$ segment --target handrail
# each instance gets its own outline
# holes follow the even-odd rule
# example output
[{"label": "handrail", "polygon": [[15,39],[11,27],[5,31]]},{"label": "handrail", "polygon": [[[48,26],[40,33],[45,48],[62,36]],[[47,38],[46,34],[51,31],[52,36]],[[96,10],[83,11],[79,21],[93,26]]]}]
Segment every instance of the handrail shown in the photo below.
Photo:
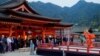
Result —
[{"label": "handrail", "polygon": [[[74,48],[69,48],[68,52],[69,51],[72,51],[69,49],[75,49],[77,51],[75,52],[80,52],[80,50],[85,50],[86,52],[84,53],[92,53],[89,51],[95,51],[99,52],[94,54],[100,54],[100,50],[90,50],[92,49],[88,50],[86,49],[88,48],[84,49]],[[67,49],[68,48],[64,48],[62,49]],[[61,50],[61,48],[58,49]],[[64,50],[66,51],[68,50]]]}]

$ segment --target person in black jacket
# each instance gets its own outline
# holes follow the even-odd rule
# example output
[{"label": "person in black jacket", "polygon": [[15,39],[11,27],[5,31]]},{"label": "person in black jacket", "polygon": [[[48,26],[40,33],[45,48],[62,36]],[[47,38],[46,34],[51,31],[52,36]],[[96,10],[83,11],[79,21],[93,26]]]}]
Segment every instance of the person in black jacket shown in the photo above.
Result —
[{"label": "person in black jacket", "polygon": [[34,50],[36,50],[37,46],[37,39],[33,37],[30,39],[32,39],[34,46]]},{"label": "person in black jacket", "polygon": [[3,53],[5,53],[7,48],[7,39],[3,34],[0,39],[0,44],[1,48],[0,46],[0,51]]},{"label": "person in black jacket", "polygon": [[3,45],[2,39],[0,36],[0,53],[3,53],[3,46],[2,43]]}]

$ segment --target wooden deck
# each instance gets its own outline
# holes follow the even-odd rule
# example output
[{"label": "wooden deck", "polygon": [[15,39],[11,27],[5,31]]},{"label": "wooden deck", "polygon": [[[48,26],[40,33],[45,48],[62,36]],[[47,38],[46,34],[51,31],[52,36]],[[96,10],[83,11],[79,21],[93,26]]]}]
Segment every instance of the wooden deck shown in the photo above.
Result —
[{"label": "wooden deck", "polygon": [[[88,52],[86,47],[82,47],[82,46],[69,46],[68,48],[67,46],[57,46],[57,47],[40,47],[37,49],[37,54],[43,55],[42,54],[45,55],[45,54],[42,53],[45,53],[48,52],[54,55],[55,53],[59,53],[59,55],[63,55],[63,53],[62,52],[64,52],[66,55],[68,55],[68,53],[72,53],[74,55],[75,54],[75,55],[80,55],[80,56],[84,55],[84,56],[87,56],[88,53],[91,56],[91,55],[94,55],[94,56],[100,56],[100,48],[92,48],[89,50],[89,52]],[[41,51],[43,51],[41,52]],[[81,54],[83,54],[81,55]],[[39,51],[40,50],[40,51]],[[52,56],[52,55],[51,55]],[[55,56],[56,56],[56,55]]]}]

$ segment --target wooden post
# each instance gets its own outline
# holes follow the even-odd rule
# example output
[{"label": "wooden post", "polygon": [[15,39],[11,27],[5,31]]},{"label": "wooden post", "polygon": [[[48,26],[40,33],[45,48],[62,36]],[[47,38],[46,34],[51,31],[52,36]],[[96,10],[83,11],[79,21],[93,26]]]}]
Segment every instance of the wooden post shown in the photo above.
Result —
[{"label": "wooden post", "polygon": [[100,55],[100,50],[99,53]]},{"label": "wooden post", "polygon": [[65,45],[64,40],[63,42],[64,34],[64,29],[62,29],[62,45]]},{"label": "wooden post", "polygon": [[9,36],[12,36],[13,30],[12,31],[13,27],[12,24],[9,28]]},{"label": "wooden post", "polygon": [[77,53],[79,50],[80,49],[76,49]]},{"label": "wooden post", "polygon": [[56,38],[56,30],[54,30],[54,38]]},{"label": "wooden post", "polygon": [[71,33],[70,29],[72,28],[68,28],[67,31],[67,36],[66,36],[68,40],[67,41],[67,51],[69,51],[70,41],[70,31]]},{"label": "wooden post", "polygon": [[58,45],[62,45],[62,29],[59,29],[60,32],[61,44]]},{"label": "wooden post", "polygon": [[42,39],[44,43],[45,41],[45,28],[42,28]]},{"label": "wooden post", "polygon": [[26,34],[24,30],[23,29],[23,34],[22,35],[24,36],[22,36],[25,40]]},{"label": "wooden post", "polygon": [[89,54],[90,48],[91,47],[87,47],[87,54]]}]

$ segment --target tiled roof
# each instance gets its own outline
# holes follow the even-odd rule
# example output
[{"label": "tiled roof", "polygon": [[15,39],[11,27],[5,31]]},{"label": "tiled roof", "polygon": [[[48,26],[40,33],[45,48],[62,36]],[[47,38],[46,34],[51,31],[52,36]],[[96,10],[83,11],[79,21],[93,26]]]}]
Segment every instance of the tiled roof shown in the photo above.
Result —
[{"label": "tiled roof", "polygon": [[[0,12],[3,12],[5,10],[9,10],[7,9],[11,10],[9,8],[12,8],[22,4],[25,2],[25,4],[28,8],[29,6],[26,5],[26,0],[7,0],[7,1],[2,3],[1,5],[0,3]],[[31,17],[36,17],[36,18],[41,20],[45,20],[57,22],[58,22],[62,21],[59,19],[46,17],[44,16],[38,15],[38,13],[34,14],[33,15],[34,11],[32,14],[31,13],[27,13],[18,11],[12,11],[15,13],[19,15],[27,17],[25,16],[29,17],[33,18]],[[6,11],[4,14],[7,12],[8,14],[8,11]],[[31,10],[33,11],[35,10]],[[4,10],[1,10],[2,9]],[[41,18],[42,19],[40,19],[40,18]]]},{"label": "tiled roof", "polygon": [[1,13],[0,14],[0,21],[12,22],[16,22],[17,23],[22,22],[22,20],[18,18],[12,18],[5,14]]},{"label": "tiled roof", "polygon": [[5,3],[11,0],[0,0],[0,5]]},{"label": "tiled roof", "polygon": [[94,34],[99,35],[100,35],[100,32],[94,32]]},{"label": "tiled roof", "polygon": [[[11,8],[15,8],[23,4],[27,6],[28,7],[29,7],[26,2],[26,0],[7,0],[7,1],[1,4],[0,5],[0,20],[3,21],[9,21],[16,22],[14,21],[18,22],[16,21],[21,22],[21,19],[20,19],[9,17],[10,14],[16,14],[14,15],[19,16],[24,17],[22,16],[34,19],[43,20],[44,20],[48,21],[53,22],[53,25],[52,23],[46,24],[48,25],[52,25],[64,27],[69,27],[73,25],[71,24],[66,24],[60,23],[61,19],[60,21],[60,19],[45,17],[46,16],[42,16],[37,13],[34,14],[34,12],[32,13],[28,13],[19,11],[15,11],[11,10]],[[59,23],[55,24],[57,23],[54,23],[55,22],[59,22]],[[32,9],[30,8],[29,8],[30,10]],[[33,11],[34,11],[34,10],[33,9]]]},{"label": "tiled roof", "polygon": [[1,4],[0,3],[0,8],[10,8],[15,7],[23,3],[25,0],[8,0],[6,1]]},{"label": "tiled roof", "polygon": [[81,27],[76,26],[78,27],[73,27],[72,30],[72,32],[80,33],[84,32],[85,29],[89,29],[91,27],[86,26],[88,27],[80,26]]},{"label": "tiled roof", "polygon": [[23,12],[15,11],[11,10],[8,12],[12,13],[16,14],[14,15],[22,16],[30,18],[38,19],[39,20],[43,20],[56,22],[60,22],[62,20],[59,19],[46,17],[44,16],[34,14]]}]

